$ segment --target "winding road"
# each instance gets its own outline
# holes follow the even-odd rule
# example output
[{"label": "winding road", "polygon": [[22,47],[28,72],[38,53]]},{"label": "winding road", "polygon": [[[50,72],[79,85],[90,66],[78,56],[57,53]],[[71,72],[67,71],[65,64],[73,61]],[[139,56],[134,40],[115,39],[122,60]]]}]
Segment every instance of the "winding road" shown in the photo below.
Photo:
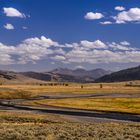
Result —
[{"label": "winding road", "polygon": [[61,115],[65,117],[70,119],[74,119],[78,121],[95,122],[106,122],[119,121],[123,121],[140,122],[140,115],[134,114],[120,113],[106,112],[94,111],[78,109],[69,108],[53,106],[45,105],[47,106],[38,107],[26,106],[19,104],[25,101],[34,100],[53,99],[57,99],[76,98],[85,98],[108,97],[140,97],[140,94],[118,94],[78,94],[71,95],[73,94],[62,94],[52,95],[47,94],[36,98],[32,98],[27,100],[23,99],[11,100],[0,100],[0,108],[1,110],[26,111],[35,112],[41,114],[46,114],[48,113]]}]

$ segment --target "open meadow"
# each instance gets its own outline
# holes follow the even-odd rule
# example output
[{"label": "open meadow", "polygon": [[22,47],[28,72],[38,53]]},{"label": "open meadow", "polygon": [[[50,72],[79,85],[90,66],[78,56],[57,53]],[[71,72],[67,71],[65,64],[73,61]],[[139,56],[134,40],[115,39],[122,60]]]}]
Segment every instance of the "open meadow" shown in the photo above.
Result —
[{"label": "open meadow", "polygon": [[122,113],[139,114],[140,114],[140,98],[86,98],[82,99],[78,98],[72,98],[70,99],[50,99],[34,101],[30,101],[26,103],[27,105],[42,106],[48,105],[52,106],[72,108],[81,109],[89,110],[94,111],[114,112]]},{"label": "open meadow", "polygon": [[[140,92],[140,81],[132,81],[133,85],[128,86],[130,82],[126,82],[110,83],[93,83],[85,84],[71,83],[67,83],[63,85],[59,85],[60,83],[44,83],[39,84],[39,83],[34,84],[30,83],[31,84],[17,85],[0,85],[0,98],[28,98],[42,95],[47,94],[58,94],[62,93],[67,94],[96,94],[105,93],[109,94],[110,93],[135,94],[139,94]],[[102,88],[100,87],[102,84]]]},{"label": "open meadow", "polygon": [[[0,129],[0,140],[61,140],[65,139],[76,140],[93,140],[91,139],[100,140],[139,140],[140,136],[140,122],[139,118],[140,112],[140,92],[139,81],[134,81],[135,85],[128,86],[129,82],[115,83],[81,84],[69,83],[62,85],[43,83],[45,84],[21,85],[1,85],[0,88]],[[113,119],[106,118],[98,117],[79,116],[68,114],[70,115],[64,114],[70,110],[75,109],[94,111],[108,113],[120,113],[124,113],[132,115],[137,115],[135,122],[131,121],[125,121],[125,118],[117,120]],[[56,114],[47,112],[48,108],[50,112],[50,110],[58,112]],[[67,108],[67,111],[63,110]],[[58,113],[62,111],[64,113]],[[41,111],[45,109],[45,111]]]}]

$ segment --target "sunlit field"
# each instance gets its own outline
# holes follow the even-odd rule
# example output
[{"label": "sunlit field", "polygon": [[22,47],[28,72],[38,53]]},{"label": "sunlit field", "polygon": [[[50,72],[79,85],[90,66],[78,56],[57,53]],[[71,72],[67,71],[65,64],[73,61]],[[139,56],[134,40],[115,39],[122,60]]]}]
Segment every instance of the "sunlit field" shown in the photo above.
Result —
[{"label": "sunlit field", "polygon": [[25,104],[36,106],[50,105],[53,106],[65,107],[79,109],[83,109],[97,111],[117,112],[122,113],[140,114],[140,98],[86,98],[82,99],[78,98],[74,98],[70,99],[50,99],[48,100],[32,101]]},{"label": "sunlit field", "polygon": [[[45,108],[46,105],[61,107],[80,109],[97,111],[121,113],[140,114],[140,97],[139,99],[140,90],[140,81],[135,81],[130,87],[129,82],[115,83],[94,83],[88,84],[66,83],[60,86],[55,83],[49,85],[45,84],[15,85],[0,85],[0,97],[1,101],[7,99],[12,102],[12,100],[15,101],[15,99],[25,99],[20,103],[19,101],[17,105],[32,107],[41,107]],[[20,110],[11,110],[0,111],[0,140],[61,140],[65,139],[76,140],[90,140],[95,139],[108,140],[112,140],[116,139],[121,140],[129,139],[138,140],[140,137],[140,124],[138,123],[121,121],[121,122],[116,121],[102,122],[100,123],[95,121],[91,123],[79,121],[75,119],[68,119],[70,118],[62,115],[46,114],[37,112],[23,111],[22,114]],[[100,97],[93,97],[58,99],[43,99],[35,100],[33,99],[44,95],[49,96],[62,95],[80,95],[93,94],[97,95],[101,94],[110,95],[110,96]],[[111,93],[122,95],[129,95],[130,97],[110,97]],[[131,97],[133,95],[139,96],[138,98]],[[33,100],[26,100],[31,99]]]},{"label": "sunlit field", "polygon": [[75,95],[82,94],[97,94],[95,95],[101,94],[105,94],[107,95],[112,93],[126,95],[124,94],[129,94],[131,98],[112,97],[98,98],[88,98],[80,99],[82,98],[60,99],[52,99],[33,101],[23,103],[25,104],[37,106],[40,105],[50,105],[55,106],[68,107],[82,109],[94,110],[105,111],[124,112],[127,113],[135,113],[140,114],[140,106],[139,101],[140,103],[140,98],[132,98],[131,95],[139,95],[140,93],[140,87],[135,85],[140,85],[140,81],[133,81],[133,86],[129,86],[127,85],[131,82],[113,83],[97,83],[85,84],[69,83],[62,85],[61,86],[56,83],[52,83],[52,85],[43,84],[21,85],[1,85],[0,88],[0,98],[3,99],[26,99],[35,98],[44,95],[49,95],[70,94],[72,95],[77,94]]},{"label": "sunlit field", "polygon": [[[104,83],[102,84],[102,88],[100,87],[101,85],[100,83],[85,84],[81,84],[69,83],[67,85],[57,86],[57,83],[55,86],[55,84],[51,86],[46,84],[46,82],[43,86],[43,84],[39,85],[41,84],[22,85],[1,85],[0,88],[0,98],[25,98],[38,96],[43,95],[46,93],[50,93],[55,94],[60,93],[81,94],[96,93],[94,94],[103,93],[123,93],[121,94],[129,93],[131,94],[140,93],[140,86],[125,86],[130,82],[123,82],[121,83]],[[133,81],[134,85],[140,85],[140,81]]]}]

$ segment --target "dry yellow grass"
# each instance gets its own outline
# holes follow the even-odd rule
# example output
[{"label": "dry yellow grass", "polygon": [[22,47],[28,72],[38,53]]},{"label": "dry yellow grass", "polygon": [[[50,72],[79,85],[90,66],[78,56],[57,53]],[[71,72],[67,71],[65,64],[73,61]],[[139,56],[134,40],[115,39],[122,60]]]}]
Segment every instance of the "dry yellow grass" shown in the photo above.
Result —
[{"label": "dry yellow grass", "polygon": [[0,126],[0,140],[139,140],[140,136],[140,125],[138,124],[133,124],[115,123],[101,124],[93,123],[95,124],[75,123],[65,123],[51,124],[25,123],[17,124],[13,123],[9,123],[5,124],[1,123]]},{"label": "dry yellow grass", "polygon": [[72,99],[55,99],[43,100],[27,102],[26,104],[35,105],[33,106],[42,105],[48,105],[64,107],[72,108],[83,109],[92,110],[103,111],[116,112],[131,113],[140,114],[140,98],[86,98],[82,99],[78,98],[74,98]]},{"label": "dry yellow grass", "polygon": [[56,123],[67,122],[67,119],[64,118],[58,115],[44,114],[46,115],[28,112],[11,111],[0,111],[0,123]]},{"label": "dry yellow grass", "polygon": [[131,140],[131,139],[135,140],[139,140],[140,136],[140,124],[132,123],[81,123],[64,121],[62,118],[59,121],[59,116],[47,115],[46,116],[42,115],[26,113],[10,112],[0,112],[0,140],[67,140],[65,139],[74,140],[93,140],[91,139],[100,140],[98,139],[105,140],[123,140],[127,139]]},{"label": "dry yellow grass", "polygon": [[[50,139],[48,140],[68,139],[72,140],[77,139],[77,140],[86,139],[84,140],[93,139],[111,140],[118,139],[131,139],[138,140],[140,137],[140,124],[130,123],[131,124],[123,123],[91,123],[93,124],[85,123],[77,123],[68,121],[66,118],[61,117],[58,115],[41,115],[33,113],[20,113],[16,111],[9,112],[5,111],[0,111],[0,140],[43,140]],[[28,98],[41,95],[47,93],[55,94],[60,93],[68,93],[73,94],[78,93],[82,94],[93,93],[123,93],[121,94],[129,93],[133,94],[140,93],[140,87],[125,87],[126,82],[122,83],[103,84],[103,89],[100,89],[100,84],[84,84],[84,89],[80,89],[82,84],[78,84],[70,83],[69,86],[50,86],[28,85],[0,85],[0,99],[9,99]],[[86,99],[72,99],[50,100],[45,100],[35,101],[28,104],[32,105],[36,105],[36,102],[44,105],[45,104],[56,105],[58,106],[80,108],[85,109],[89,109],[109,111],[113,111],[133,113],[140,113],[140,106],[139,102],[140,102],[139,98],[127,99],[129,98],[97,99],[88,98]]]},{"label": "dry yellow grass", "polygon": [[1,87],[0,90],[0,99],[27,99],[33,96],[32,94],[27,91],[19,89],[15,89],[6,87],[7,88]]},{"label": "dry yellow grass", "polygon": [[[100,83],[98,84],[78,84],[70,83],[69,86],[48,86],[30,85],[4,85],[0,86],[0,93],[1,95],[1,90],[6,89],[12,90],[23,91],[29,92],[32,96],[36,96],[47,93],[51,93],[55,94],[60,93],[68,93],[73,94],[77,93],[81,94],[94,93],[127,93],[133,94],[134,93],[140,93],[140,87],[129,87],[125,86],[127,82],[123,82],[121,83],[105,83],[104,82],[102,90],[100,87]],[[81,85],[83,85],[83,89],[82,90]],[[137,83],[140,83],[138,80]]]},{"label": "dry yellow grass", "polygon": [[[78,94],[85,94],[92,93],[96,94],[101,93],[119,93],[126,94],[124,93],[136,94],[134,93],[140,94],[140,87],[129,87],[125,86],[127,82],[123,82],[121,83],[105,83],[104,82],[102,90],[100,87],[100,83],[98,84],[83,84],[83,90],[81,87],[82,84],[69,83],[69,86],[49,86],[29,85],[1,85],[0,88],[0,99],[9,99],[28,98],[42,95],[46,93],[53,94],[61,93]],[[132,98],[134,99],[127,98],[124,98],[120,99],[69,99],[59,100],[55,100],[37,101],[41,103],[46,103],[50,105],[64,106],[69,107],[73,107],[85,109],[103,110],[108,111],[115,111],[133,113],[140,113],[139,109],[140,109],[139,103],[137,102],[140,102],[139,98]],[[140,82],[136,81],[135,83],[139,84]]]}]

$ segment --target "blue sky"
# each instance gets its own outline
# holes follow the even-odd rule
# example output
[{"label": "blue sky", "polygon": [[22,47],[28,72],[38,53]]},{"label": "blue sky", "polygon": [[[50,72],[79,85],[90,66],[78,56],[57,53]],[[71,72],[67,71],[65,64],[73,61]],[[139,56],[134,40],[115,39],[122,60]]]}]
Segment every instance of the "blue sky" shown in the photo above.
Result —
[{"label": "blue sky", "polygon": [[0,43],[1,41],[0,49],[1,53],[0,54],[2,60],[0,60],[0,69],[7,69],[23,71],[30,70],[43,71],[59,67],[66,67],[71,68],[82,67],[88,69],[101,68],[117,70],[125,68],[139,65],[140,59],[140,38],[139,40],[140,32],[140,1],[138,0],[98,0],[28,0],[0,0]]}]

